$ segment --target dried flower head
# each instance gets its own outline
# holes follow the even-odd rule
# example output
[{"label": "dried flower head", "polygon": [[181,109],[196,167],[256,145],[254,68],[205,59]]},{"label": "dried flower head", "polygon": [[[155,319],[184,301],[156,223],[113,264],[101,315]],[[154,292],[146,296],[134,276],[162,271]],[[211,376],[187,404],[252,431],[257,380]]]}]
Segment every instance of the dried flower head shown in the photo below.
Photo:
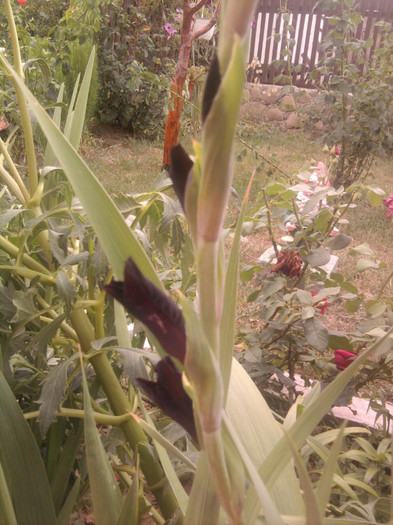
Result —
[{"label": "dried flower head", "polygon": [[299,276],[301,271],[302,264],[302,260],[299,251],[291,250],[282,250],[278,255],[277,262],[270,271],[273,272],[280,272],[289,277]]}]

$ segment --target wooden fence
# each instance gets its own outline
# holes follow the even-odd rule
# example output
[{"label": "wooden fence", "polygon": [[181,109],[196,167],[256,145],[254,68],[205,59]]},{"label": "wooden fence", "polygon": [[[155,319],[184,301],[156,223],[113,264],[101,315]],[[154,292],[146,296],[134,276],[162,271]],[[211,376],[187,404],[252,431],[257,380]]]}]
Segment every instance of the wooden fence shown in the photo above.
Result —
[{"label": "wooden fence", "polygon": [[[293,84],[300,87],[310,87],[311,83],[306,73],[313,70],[320,56],[319,45],[330,28],[327,18],[316,5],[318,0],[261,0],[260,5],[256,13],[251,34],[249,57],[249,75],[257,76],[260,83],[273,84],[279,73],[288,74],[288,70],[281,66],[278,70],[272,62],[283,59],[282,52],[285,48],[285,37],[279,35],[284,35],[285,29],[284,11],[290,14],[289,23],[293,28],[293,34],[288,37],[295,39],[295,44],[292,49],[291,70],[297,66],[299,70],[291,76]],[[379,20],[393,21],[393,0],[361,0],[357,3],[364,21],[357,27],[356,38],[366,40],[371,36],[375,40],[369,52],[369,58],[378,44],[378,30],[373,26]],[[261,63],[252,69],[250,64]]]}]

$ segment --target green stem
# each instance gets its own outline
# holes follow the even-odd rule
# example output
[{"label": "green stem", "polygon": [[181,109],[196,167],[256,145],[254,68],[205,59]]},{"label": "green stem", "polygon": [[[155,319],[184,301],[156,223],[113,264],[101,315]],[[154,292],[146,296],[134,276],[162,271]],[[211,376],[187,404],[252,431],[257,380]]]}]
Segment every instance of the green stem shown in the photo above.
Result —
[{"label": "green stem", "polygon": [[[18,105],[20,113],[25,142],[29,182],[29,189],[30,197],[32,197],[37,189],[38,183],[37,165],[35,151],[33,134],[30,117],[26,100],[21,90],[16,83],[13,81],[16,93]],[[9,0],[5,0],[5,4],[9,30],[11,37],[14,61],[14,67],[17,74],[24,81],[24,76],[16,27],[10,2]]]},{"label": "green stem", "polygon": [[22,204],[24,206],[26,206],[27,200],[25,200],[24,196],[17,184],[16,182],[6,169],[5,169],[3,165],[0,165],[0,177],[1,179],[8,188],[11,194],[15,196]]},{"label": "green stem", "polygon": [[[50,308],[51,305],[47,303],[43,297],[39,294],[36,294],[35,298],[40,305],[47,310],[48,315],[53,319],[55,319],[58,317],[58,313],[56,312],[54,308]],[[78,337],[75,331],[64,321],[63,321],[60,326],[60,327],[64,333],[68,334],[74,341],[78,341]]]},{"label": "green stem", "polygon": [[380,299],[383,293],[384,289],[392,278],[393,276],[393,268],[389,273],[387,278],[385,279],[380,287],[376,297],[377,301],[378,300]]},{"label": "green stem", "polygon": [[[130,418],[132,417],[131,414],[125,414],[121,416],[108,415],[93,411],[94,419],[97,423],[102,424],[108,426],[120,426]],[[72,418],[85,419],[85,411],[83,410],[67,408],[60,408],[60,410],[56,413],[56,417]],[[24,416],[26,420],[33,419],[39,417],[39,410],[27,413],[25,413]]]},{"label": "green stem", "polygon": [[219,293],[218,266],[218,242],[201,240],[200,245],[197,252],[196,261],[198,281],[197,282],[200,318],[204,333],[215,355],[218,356],[219,348],[219,320],[221,307]]},{"label": "green stem", "polygon": [[[44,266],[28,255],[23,253],[22,259],[23,263],[29,268],[38,272],[46,275],[51,276],[51,272]],[[18,258],[20,252],[19,248],[5,238],[0,235],[0,250],[2,250],[12,257]]]},{"label": "green stem", "polygon": [[278,258],[279,253],[276,241],[274,235],[272,226],[271,215],[269,204],[268,202],[266,189],[264,188],[262,192],[266,209],[267,215],[267,225],[269,233],[270,240],[273,246],[276,258]]},{"label": "green stem", "polygon": [[14,180],[18,186],[23,198],[19,200],[21,200],[22,204],[26,204],[29,199],[29,194],[27,189],[13,161],[3,140],[0,137],[0,149],[5,161],[9,167],[10,172]]},{"label": "green stem", "polygon": [[[149,440],[139,424],[132,418],[128,418],[121,426],[127,440],[133,450],[139,454],[141,462],[141,467],[149,486],[154,487],[152,491],[165,518],[170,519],[178,509],[178,504],[170,487],[161,466],[156,458],[150,453]],[[128,415],[132,408],[114,372],[106,355],[100,352],[92,357],[90,361],[95,371],[98,380],[104,390],[115,415],[120,416]],[[71,322],[79,338],[82,351],[87,354],[91,348],[91,343],[95,338],[94,330],[85,312],[81,310],[73,310],[70,315]]]}]

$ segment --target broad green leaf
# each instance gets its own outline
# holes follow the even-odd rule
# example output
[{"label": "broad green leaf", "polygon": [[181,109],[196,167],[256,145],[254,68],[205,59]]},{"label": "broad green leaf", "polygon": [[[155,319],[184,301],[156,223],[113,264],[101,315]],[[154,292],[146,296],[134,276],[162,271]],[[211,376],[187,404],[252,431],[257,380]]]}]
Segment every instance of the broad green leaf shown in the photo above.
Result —
[{"label": "broad green leaf", "polygon": [[38,421],[39,423],[42,436],[45,436],[49,427],[56,417],[56,413],[59,409],[66,396],[66,392],[68,372],[69,368],[78,356],[78,354],[75,354],[66,360],[61,362],[55,367],[51,369],[44,382],[39,400],[40,408]]},{"label": "broad green leaf", "polygon": [[131,255],[142,272],[157,285],[161,287],[161,283],[157,276],[152,264],[134,235],[125,222],[122,216],[105,190],[84,161],[24,84],[2,56],[1,60],[8,70],[13,79],[17,83],[29,102],[29,106],[36,118],[61,166],[64,170],[73,188],[90,220],[104,249],[109,261],[113,267],[116,278],[122,280],[125,260]]},{"label": "broad green leaf", "polygon": [[[266,402],[255,384],[241,365],[234,358],[226,408],[228,416],[234,429],[239,437],[252,461],[261,474],[261,466],[283,435],[281,427],[274,417]],[[271,497],[282,515],[303,515],[304,508],[297,477],[290,462],[291,456],[287,460],[286,465],[274,481],[274,486],[271,492]],[[248,524],[254,523],[259,509],[259,503],[256,503],[256,507],[245,507],[244,522]],[[253,488],[252,493],[256,498],[256,493]],[[246,501],[250,498],[247,494]],[[256,514],[252,514],[255,509]]]},{"label": "broad green leaf", "polygon": [[348,246],[352,241],[352,237],[349,236],[344,234],[339,234],[327,242],[326,246],[331,250],[341,250]]},{"label": "broad green leaf", "polygon": [[329,262],[331,257],[330,253],[326,250],[319,248],[317,249],[313,249],[311,250],[309,256],[308,254],[307,260],[311,268],[313,268],[323,266]]},{"label": "broad green leaf", "polygon": [[14,510],[18,524],[37,525],[57,523],[50,489],[43,462],[35,439],[27,423],[24,418],[19,406],[2,373],[0,371],[0,463],[14,507]]},{"label": "broad green leaf", "polygon": [[209,523],[220,525],[224,525],[227,521],[223,516],[219,517],[220,513],[220,505],[209,470],[207,458],[205,453],[201,451],[196,473],[194,478],[184,523],[184,525],[206,525]]},{"label": "broad green leaf", "polygon": [[373,256],[374,254],[373,250],[370,247],[368,243],[364,243],[362,244],[350,249],[350,254],[356,254],[366,256]]},{"label": "broad green leaf", "polygon": [[355,269],[356,273],[360,273],[363,272],[368,269],[378,269],[380,265],[371,260],[365,259],[363,259],[363,258],[358,261]]},{"label": "broad green leaf", "polygon": [[5,477],[4,472],[0,462],[0,522],[9,525],[18,525],[13,506],[11,496],[8,489],[7,481]]},{"label": "broad green leaf", "polygon": [[116,523],[121,511],[122,503],[122,496],[102,442],[96,427],[86,378],[84,370],[82,365],[83,391],[83,396],[85,416],[85,422],[84,429],[87,465],[91,494],[95,517],[96,525],[105,525]]},{"label": "broad green leaf", "polygon": [[305,336],[309,344],[319,351],[323,351],[327,348],[329,341],[329,335],[328,331],[322,322],[316,317],[306,319],[303,323],[303,327]]}]

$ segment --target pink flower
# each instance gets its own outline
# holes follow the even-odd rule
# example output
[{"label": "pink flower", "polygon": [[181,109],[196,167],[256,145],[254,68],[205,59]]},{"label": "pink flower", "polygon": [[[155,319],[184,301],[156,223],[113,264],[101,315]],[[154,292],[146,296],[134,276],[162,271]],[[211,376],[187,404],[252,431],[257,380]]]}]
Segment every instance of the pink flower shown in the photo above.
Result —
[{"label": "pink flower", "polygon": [[17,0],[17,2],[21,5],[25,5],[26,4],[26,0]]},{"label": "pink flower", "polygon": [[169,35],[168,38],[169,39],[174,36],[175,33],[177,33],[177,30],[173,28],[171,24],[169,23],[168,22],[165,26],[165,30],[168,34]]},{"label": "pink flower", "polygon": [[336,156],[339,156],[340,154],[340,150],[338,145],[336,143],[334,146],[334,152]]},{"label": "pink flower", "polygon": [[387,208],[386,213],[386,217],[389,218],[390,218],[393,213],[393,193],[392,195],[383,200],[383,205]]},{"label": "pink flower", "polygon": [[343,350],[335,350],[334,353],[334,358],[337,370],[342,370],[346,369],[349,365],[351,365],[353,361],[357,356],[355,353]]},{"label": "pink flower", "polygon": [[[322,315],[324,315],[325,311],[326,310],[328,306],[328,302],[326,298],[323,298],[314,305],[315,307],[315,308],[319,309]],[[314,297],[318,294],[316,292],[312,292],[312,296]]]}]

